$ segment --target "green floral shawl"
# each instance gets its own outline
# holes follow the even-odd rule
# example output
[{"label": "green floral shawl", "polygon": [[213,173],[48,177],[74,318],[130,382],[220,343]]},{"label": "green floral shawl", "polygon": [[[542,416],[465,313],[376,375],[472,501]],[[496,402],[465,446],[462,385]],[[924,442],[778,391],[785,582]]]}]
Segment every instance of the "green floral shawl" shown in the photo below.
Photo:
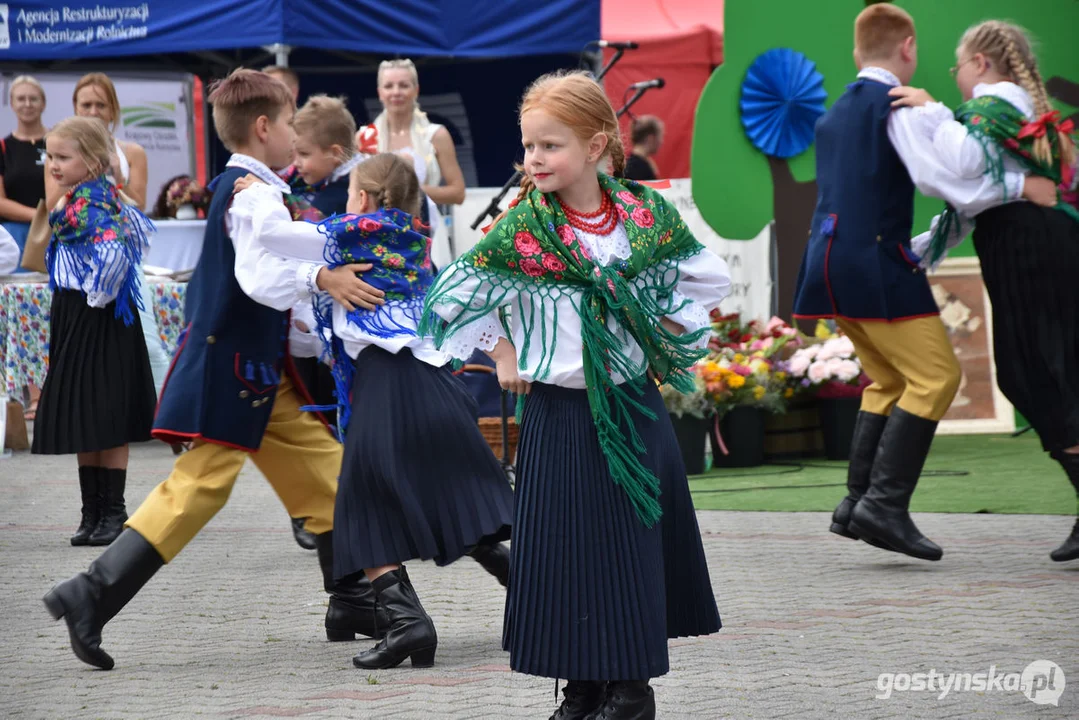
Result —
[{"label": "green floral shawl", "polygon": [[[1072,169],[1060,161],[1060,134],[1071,133],[1072,125],[1069,121],[1059,122],[1059,112],[1049,113],[1029,123],[1023,112],[1003,98],[991,95],[984,95],[972,99],[959,106],[955,112],[955,117],[981,145],[985,155],[987,172],[994,181],[1003,185],[1005,177],[1004,156],[1010,156],[1033,174],[1048,177],[1059,185],[1070,185]],[[935,263],[944,255],[947,239],[958,222],[958,214],[949,203],[938,223],[927,252],[930,263]],[[1033,152],[1034,141],[1041,136],[1048,136],[1053,152],[1053,162],[1046,163],[1037,159]],[[1059,199],[1056,207],[1079,222],[1079,213],[1073,205]]]},{"label": "green floral shawl", "polygon": [[[649,368],[665,382],[690,392],[694,379],[687,369],[706,352],[692,346],[710,330],[704,328],[678,337],[661,326],[660,319],[677,311],[689,301],[674,302],[679,262],[703,251],[676,211],[657,191],[639,183],[599,174],[601,189],[610,196],[623,222],[632,249],[629,259],[607,266],[595,263],[572,229],[555,195],[535,190],[509,210],[478,244],[440,275],[427,297],[421,334],[431,334],[439,346],[459,330],[512,302],[512,294],[529,295],[535,307],[576,291],[584,291],[578,309],[584,349],[583,364],[590,407],[600,443],[614,481],[625,490],[642,522],[650,527],[661,517],[658,479],[640,460],[645,447],[632,422],[633,410],[653,420],[655,416],[640,400],[647,379],[623,351],[623,342],[606,324],[610,317],[643,348]],[[532,342],[542,346],[537,382],[544,380],[555,354],[557,316],[549,327],[545,312],[534,310],[526,316],[519,304],[516,319],[524,330],[524,346],[517,348],[520,369],[524,369]],[[460,312],[448,324],[434,312],[434,307],[458,307]],[[475,278],[482,280],[474,291],[464,292],[461,286]],[[630,380],[621,387],[611,378],[616,374]]]}]

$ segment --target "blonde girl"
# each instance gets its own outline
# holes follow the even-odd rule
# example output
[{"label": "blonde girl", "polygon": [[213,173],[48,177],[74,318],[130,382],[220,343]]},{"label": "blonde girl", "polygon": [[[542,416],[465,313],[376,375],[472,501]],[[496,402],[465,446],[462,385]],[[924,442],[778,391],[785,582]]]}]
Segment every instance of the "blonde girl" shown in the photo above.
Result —
[{"label": "blonde girl", "polygon": [[70,542],[74,545],[109,545],[121,531],[127,517],[124,497],[129,443],[149,440],[156,398],[138,311],[140,303],[137,267],[151,226],[142,214],[121,204],[115,187],[105,176],[110,163],[111,137],[99,120],[74,117],[59,123],[45,138],[51,177],[63,193],[49,217],[53,233],[46,259],[53,295],[50,313],[50,368],[42,390],[31,452],[42,454],[77,454],[82,502],[82,522]]}]

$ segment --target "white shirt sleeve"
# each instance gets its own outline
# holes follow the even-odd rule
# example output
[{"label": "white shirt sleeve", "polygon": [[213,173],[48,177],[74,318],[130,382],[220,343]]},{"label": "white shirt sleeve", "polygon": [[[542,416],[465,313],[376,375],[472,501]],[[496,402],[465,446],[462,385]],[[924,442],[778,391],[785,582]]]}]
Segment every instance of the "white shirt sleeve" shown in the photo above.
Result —
[{"label": "white shirt sleeve", "polygon": [[907,168],[916,187],[922,194],[943,199],[963,214],[972,217],[988,209],[1019,198],[1022,193],[1025,177],[1023,173],[1013,172],[1005,173],[1004,187],[984,174],[976,177],[964,177],[945,165],[937,154],[932,137],[926,133],[927,125],[915,111],[922,108],[899,108],[890,114],[888,124],[888,137]]},{"label": "white shirt sleeve", "polygon": [[10,233],[4,228],[0,226],[0,274],[5,274],[14,273],[18,268],[21,259],[18,245]]},{"label": "white shirt sleeve", "polygon": [[[710,313],[732,292],[729,270],[726,262],[709,250],[704,249],[700,253],[680,261],[677,268],[678,278],[676,287],[671,295],[669,307],[677,309],[667,314],[667,318],[684,327],[688,334],[710,325]],[[705,335],[699,347],[706,347],[709,338]],[[664,272],[671,273],[675,272],[674,268],[669,268]]]},{"label": "white shirt sleeve", "polygon": [[[483,302],[486,298],[502,291],[492,287],[486,287],[483,279],[475,275],[463,275],[454,272],[457,263],[453,263],[441,272],[433,289],[437,290],[444,285],[453,289],[443,297],[443,302],[433,304],[432,309],[447,322],[452,322],[468,309],[470,301]],[[499,339],[507,336],[496,309],[470,321],[447,339],[440,349],[457,359],[467,360],[476,349],[487,351],[493,350]],[[503,306],[508,305],[516,298],[517,292],[507,289],[502,300]]]},{"label": "white shirt sleeve", "polygon": [[255,301],[280,311],[286,311],[316,291],[315,278],[324,263],[321,258],[321,251],[326,242],[313,223],[293,222],[279,191],[265,184],[256,184],[233,197],[227,216],[227,228],[234,244],[236,257],[235,274],[241,289]]}]

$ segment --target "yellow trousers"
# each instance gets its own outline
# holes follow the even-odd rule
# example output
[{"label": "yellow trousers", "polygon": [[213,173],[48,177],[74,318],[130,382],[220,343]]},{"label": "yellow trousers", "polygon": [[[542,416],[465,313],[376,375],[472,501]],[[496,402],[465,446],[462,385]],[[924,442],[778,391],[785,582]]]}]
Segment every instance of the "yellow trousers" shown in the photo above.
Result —
[{"label": "yellow trousers", "polygon": [[861,405],[863,411],[887,416],[896,405],[907,412],[932,421],[939,421],[948,410],[959,386],[961,371],[946,330],[938,315],[894,322],[859,322],[846,319],[836,319],[837,324],[852,341],[865,372],[873,382],[864,392]]},{"label": "yellow trousers", "polygon": [[291,516],[307,518],[305,526],[312,533],[319,534],[332,530],[337,481],[342,461],[342,447],[313,414],[300,411],[301,398],[287,377],[283,377],[275,398],[270,420],[258,451],[253,453],[197,440],[193,449],[179,456],[169,477],[156,487],[126,523],[152,544],[166,562],[170,562],[226,503],[238,475],[249,456],[269,482]]}]

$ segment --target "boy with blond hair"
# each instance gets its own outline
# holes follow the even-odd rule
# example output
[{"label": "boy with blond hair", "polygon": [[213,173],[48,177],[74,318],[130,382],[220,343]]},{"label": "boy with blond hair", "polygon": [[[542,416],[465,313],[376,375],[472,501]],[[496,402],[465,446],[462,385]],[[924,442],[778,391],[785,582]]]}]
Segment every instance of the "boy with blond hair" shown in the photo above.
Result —
[{"label": "boy with blond hair", "polygon": [[851,340],[872,383],[864,392],[852,443],[848,476],[848,493],[833,513],[831,532],[925,560],[940,560],[943,550],[919,531],[909,514],[909,505],[940,419],[948,410],[962,375],[924,272],[910,246],[915,189],[937,197],[944,186],[989,207],[1024,193],[1023,175],[1010,172],[1003,186],[981,179],[964,179],[949,171],[918,143],[919,112],[908,108],[892,110],[891,88],[909,84],[917,66],[917,47],[913,17],[891,3],[877,3],[860,12],[854,24],[854,57],[859,76],[816,124],[818,201],[799,277],[793,314],[800,319],[832,318]]},{"label": "boy with blond hair", "polygon": [[289,164],[294,137],[291,125],[295,108],[291,94],[283,84],[260,72],[238,69],[210,92],[215,128],[224,145],[233,152],[224,173],[215,180],[202,255],[188,287],[185,310],[186,328],[160,399],[152,435],[167,442],[193,442],[193,449],[177,458],[171,475],[151,492],[110,547],[83,572],[53,588],[43,599],[52,617],[67,621],[72,648],[81,661],[108,670],[115,662],[100,646],[102,627],[129,602],[163,565],[173,559],[226,502],[237,477],[249,457],[263,473],[292,516],[309,518],[309,529],[316,535],[326,591],[331,595],[325,623],[329,640],[354,639],[356,633],[380,636],[373,591],[366,580],[333,582],[332,523],[342,449],[320,421],[299,409],[307,399],[303,385],[295,381],[287,341],[290,303],[261,292],[255,278],[271,275],[287,279],[311,293],[323,289],[337,299],[372,309],[382,303],[381,294],[355,275],[371,266],[350,265],[332,271],[323,265],[285,261],[258,252],[252,227],[229,227],[228,210],[235,181],[250,173],[268,183],[288,190],[273,169]]}]

